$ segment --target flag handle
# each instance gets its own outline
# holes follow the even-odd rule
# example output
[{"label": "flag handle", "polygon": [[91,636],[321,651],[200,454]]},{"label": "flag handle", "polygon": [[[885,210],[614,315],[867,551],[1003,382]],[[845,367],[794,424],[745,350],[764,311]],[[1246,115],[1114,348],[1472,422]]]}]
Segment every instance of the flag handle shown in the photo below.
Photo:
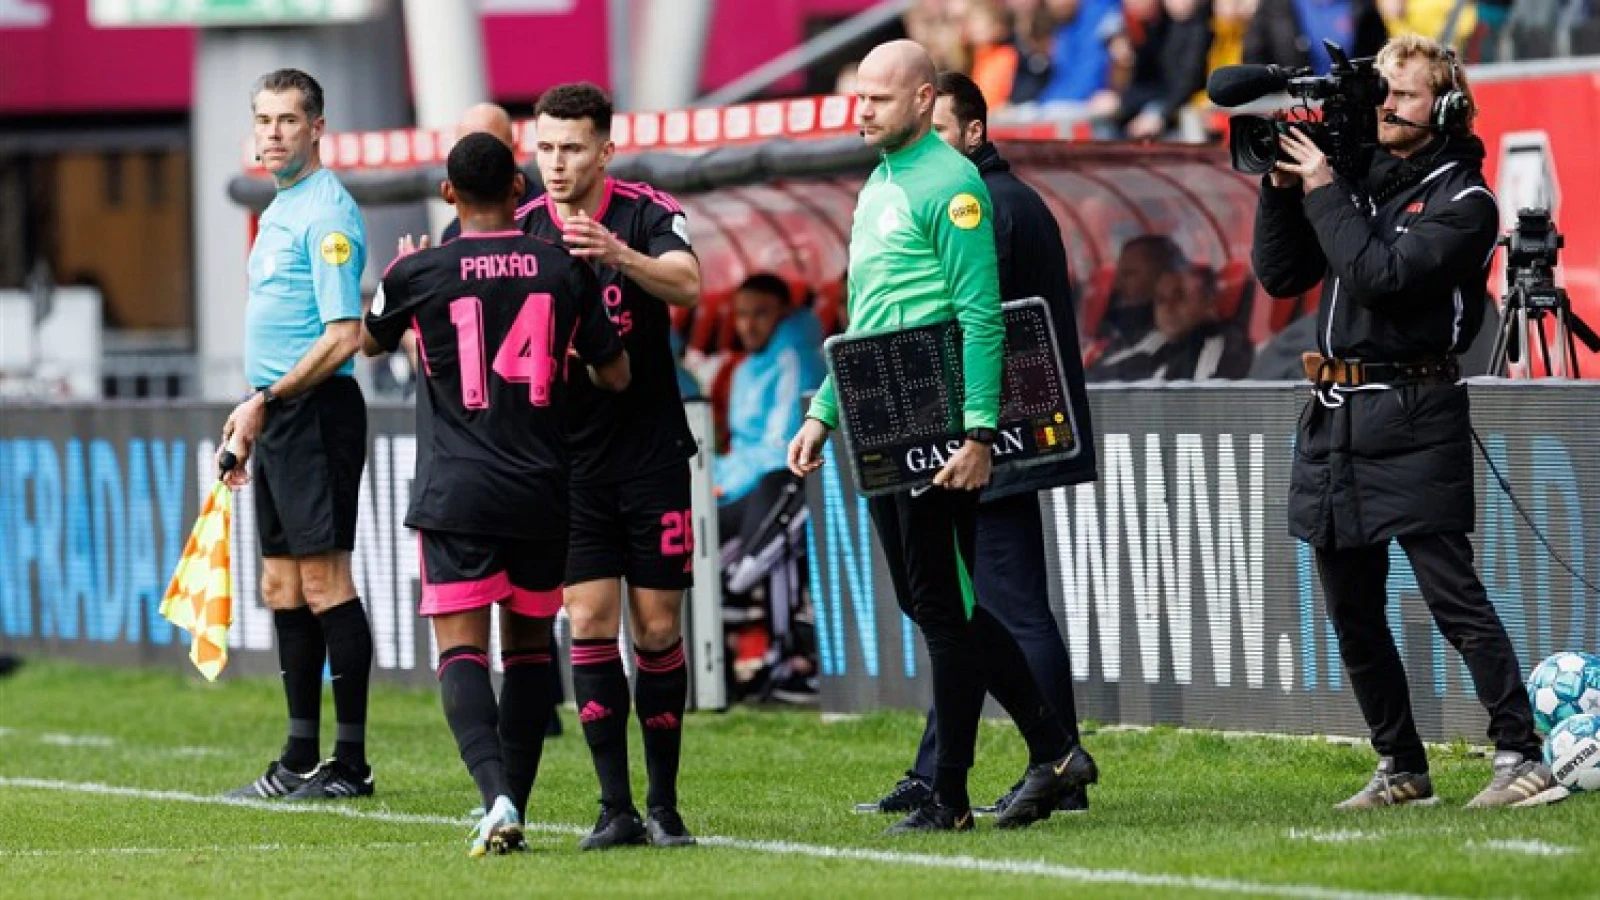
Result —
[{"label": "flag handle", "polygon": [[235,450],[236,444],[230,435],[229,442],[219,455],[218,459],[219,465],[219,479],[238,466],[239,459]]}]

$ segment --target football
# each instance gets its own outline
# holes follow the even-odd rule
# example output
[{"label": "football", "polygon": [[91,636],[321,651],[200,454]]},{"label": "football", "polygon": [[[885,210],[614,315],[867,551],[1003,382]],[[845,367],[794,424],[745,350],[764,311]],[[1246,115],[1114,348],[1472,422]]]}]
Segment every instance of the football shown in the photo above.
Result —
[{"label": "football", "polygon": [[1600,791],[1600,716],[1588,714],[1573,715],[1555,727],[1545,744],[1545,757],[1558,783],[1572,791]]},{"label": "football", "polygon": [[1541,735],[1547,735],[1565,719],[1581,714],[1600,714],[1600,658],[1592,654],[1576,652],[1560,652],[1544,660],[1531,674],[1527,687],[1534,710],[1536,727]]}]

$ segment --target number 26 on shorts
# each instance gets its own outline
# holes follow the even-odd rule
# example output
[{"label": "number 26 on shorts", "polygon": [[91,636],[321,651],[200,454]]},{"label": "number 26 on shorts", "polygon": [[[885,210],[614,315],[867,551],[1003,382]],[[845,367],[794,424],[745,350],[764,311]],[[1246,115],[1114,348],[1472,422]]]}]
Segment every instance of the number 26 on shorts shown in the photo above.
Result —
[{"label": "number 26 on shorts", "polygon": [[692,510],[666,512],[662,516],[661,552],[663,556],[677,556],[693,554],[694,544]]}]

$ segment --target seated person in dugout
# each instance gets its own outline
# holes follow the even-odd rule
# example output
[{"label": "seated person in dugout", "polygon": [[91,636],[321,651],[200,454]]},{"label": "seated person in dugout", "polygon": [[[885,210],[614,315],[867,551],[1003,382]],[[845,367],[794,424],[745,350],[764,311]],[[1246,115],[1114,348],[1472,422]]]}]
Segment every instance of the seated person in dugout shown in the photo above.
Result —
[{"label": "seated person in dugout", "polygon": [[1217,309],[1218,283],[1211,267],[1184,262],[1173,270],[1162,272],[1153,280],[1153,327],[1149,333],[1131,343],[1111,347],[1087,373],[1091,381],[1105,381],[1241,379],[1248,377],[1253,357],[1253,347],[1241,324],[1220,320]]}]

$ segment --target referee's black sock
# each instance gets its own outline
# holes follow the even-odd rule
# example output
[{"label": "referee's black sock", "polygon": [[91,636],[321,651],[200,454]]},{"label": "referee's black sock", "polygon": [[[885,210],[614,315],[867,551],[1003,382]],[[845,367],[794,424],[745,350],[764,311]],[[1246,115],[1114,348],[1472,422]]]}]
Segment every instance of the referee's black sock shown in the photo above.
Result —
[{"label": "referee's black sock", "polygon": [[323,632],[310,608],[302,606],[294,609],[275,610],[273,616],[289,720],[287,740],[279,762],[293,772],[304,774],[316,768],[320,760],[320,720],[323,670],[326,647]]},{"label": "referee's black sock", "polygon": [[373,647],[370,626],[360,598],[354,598],[326,611],[319,616],[326,642],[336,714],[337,728],[334,758],[358,772],[365,773],[368,767],[364,751],[370,674],[373,657]]},{"label": "referee's black sock", "polygon": [[635,692],[635,707],[642,727],[643,743],[649,782],[647,801],[649,807],[677,807],[676,785],[681,751],[682,721],[687,702],[688,682],[682,638],[664,650],[647,651],[635,646],[637,669]]},{"label": "referee's black sock", "polygon": [[488,668],[488,658],[480,648],[462,645],[441,651],[437,673],[445,716],[455,738],[460,755],[478,787],[486,809],[491,808],[500,795],[511,795],[497,725],[497,708]]},{"label": "referee's black sock", "polygon": [[559,686],[551,651],[546,650],[507,650],[502,652],[503,678],[500,700],[498,726],[510,795],[525,820],[531,790],[537,775],[549,721],[554,712],[551,700]]},{"label": "referee's black sock", "polygon": [[1029,749],[1030,765],[1058,760],[1069,752],[1075,744],[1056,713],[1044,699],[1034,675],[1013,635],[988,611],[980,606],[973,608],[969,624],[976,645],[984,682],[988,689],[1015,722]]},{"label": "referee's black sock", "polygon": [[614,809],[627,809],[633,806],[628,768],[627,723],[630,702],[628,685],[616,638],[573,639],[571,654],[575,698],[586,741],[589,746],[600,783],[602,802]]}]

